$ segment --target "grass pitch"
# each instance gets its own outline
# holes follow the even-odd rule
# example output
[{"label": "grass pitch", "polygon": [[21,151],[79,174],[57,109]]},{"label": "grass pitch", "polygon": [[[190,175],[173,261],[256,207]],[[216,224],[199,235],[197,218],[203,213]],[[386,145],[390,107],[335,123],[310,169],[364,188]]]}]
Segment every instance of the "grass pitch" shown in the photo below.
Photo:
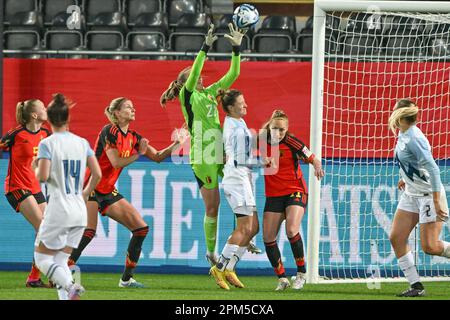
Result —
[{"label": "grass pitch", "polygon": [[[407,282],[397,283],[381,283],[380,289],[369,289],[366,284],[322,284],[316,285],[308,284],[300,291],[289,289],[282,292],[274,292],[277,282],[276,277],[258,276],[245,276],[239,277],[247,288],[241,289],[232,287],[230,291],[225,291],[217,287],[212,277],[205,275],[136,274],[135,278],[147,286],[143,289],[134,289],[118,288],[120,274],[104,273],[82,273],[81,278],[82,285],[86,288],[86,293],[82,296],[82,300],[389,300],[394,299],[405,300],[405,298],[398,298],[394,296],[408,287]],[[57,300],[56,289],[30,288],[25,288],[26,272],[0,272],[0,300]],[[417,299],[450,300],[450,282],[425,282],[426,296]]]}]

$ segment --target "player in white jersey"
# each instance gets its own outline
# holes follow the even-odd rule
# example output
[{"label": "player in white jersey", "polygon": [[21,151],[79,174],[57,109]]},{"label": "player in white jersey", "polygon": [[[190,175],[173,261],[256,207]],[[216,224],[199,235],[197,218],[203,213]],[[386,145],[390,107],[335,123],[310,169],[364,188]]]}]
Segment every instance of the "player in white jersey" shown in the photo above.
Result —
[{"label": "player in white jersey", "polygon": [[247,249],[250,241],[257,233],[259,229],[259,224],[256,209],[255,197],[252,180],[252,168],[269,164],[269,159],[265,159],[264,163],[258,163],[252,155],[252,135],[243,118],[247,112],[247,107],[243,94],[237,90],[232,89],[220,92],[222,106],[227,114],[223,128],[223,138],[226,157],[226,162],[223,170],[224,174],[222,181],[224,192],[230,206],[237,219],[237,224],[223,249],[218,261],[210,270],[210,274],[214,277],[217,284],[225,290],[230,290],[226,281],[239,288],[245,287],[235,274],[235,267]]},{"label": "player in white jersey", "polygon": [[439,168],[433,158],[430,144],[422,132],[416,125],[418,109],[415,103],[407,99],[398,101],[389,119],[389,127],[396,135],[396,130],[399,129],[398,140],[395,149],[395,157],[399,165],[401,178],[398,184],[399,189],[404,191],[400,198],[395,215],[390,236],[390,240],[395,252],[400,268],[410,284],[410,288],[398,295],[405,297],[423,296],[425,292],[415,265],[413,256],[408,245],[408,239],[411,232],[418,223],[420,223],[420,236],[422,249],[425,253],[450,258],[450,243],[439,239],[443,224],[448,218],[448,206],[445,192],[441,181]]},{"label": "player in white jersey", "polygon": [[[72,249],[77,247],[87,223],[87,211],[85,202],[101,178],[101,173],[99,165],[87,141],[67,131],[70,105],[62,94],[56,94],[47,109],[48,120],[52,126],[53,135],[42,140],[39,145],[38,155],[33,164],[38,181],[47,182],[48,204],[36,238],[35,247],[35,261],[40,270],[46,274],[48,278],[56,284],[59,300],[78,300],[84,289],[81,285],[73,282],[72,274],[67,264]],[[87,165],[91,171],[91,179],[83,190],[83,180]]]}]

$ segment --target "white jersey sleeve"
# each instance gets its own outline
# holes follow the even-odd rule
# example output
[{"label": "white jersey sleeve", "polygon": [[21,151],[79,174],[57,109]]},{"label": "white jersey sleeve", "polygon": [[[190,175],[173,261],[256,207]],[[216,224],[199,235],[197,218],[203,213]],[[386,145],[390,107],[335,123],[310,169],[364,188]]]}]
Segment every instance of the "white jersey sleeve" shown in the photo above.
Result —
[{"label": "white jersey sleeve", "polygon": [[46,159],[51,160],[51,154],[49,149],[48,140],[45,140],[45,139],[41,141],[38,148],[38,153],[37,158],[40,159]]},{"label": "white jersey sleeve", "polygon": [[429,174],[430,182],[433,192],[441,191],[441,185],[440,172],[439,168],[435,162],[431,152],[431,147],[428,141],[421,131],[419,132],[422,134],[417,134],[415,139],[411,139],[410,144],[409,142],[408,146],[410,150],[417,159],[419,168],[424,168]]},{"label": "white jersey sleeve", "polygon": [[395,157],[399,164],[401,177],[406,182],[406,192],[411,195],[440,191],[442,187],[439,168],[433,158],[431,151],[431,147],[427,139],[419,128],[413,126],[405,132],[399,134],[398,140],[395,150]]}]

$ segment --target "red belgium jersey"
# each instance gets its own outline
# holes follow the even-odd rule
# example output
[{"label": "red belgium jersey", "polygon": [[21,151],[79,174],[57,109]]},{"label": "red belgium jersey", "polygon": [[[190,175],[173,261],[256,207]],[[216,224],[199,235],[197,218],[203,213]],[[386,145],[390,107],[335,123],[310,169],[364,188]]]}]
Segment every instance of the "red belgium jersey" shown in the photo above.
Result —
[{"label": "red belgium jersey", "polygon": [[125,133],[116,125],[109,124],[104,127],[99,134],[94,147],[96,157],[98,160],[102,173],[102,177],[95,190],[103,194],[111,193],[115,188],[115,184],[123,168],[114,168],[111,163],[106,153],[106,151],[112,148],[117,150],[120,157],[128,157],[136,153],[139,147],[139,143],[142,138],[139,134],[132,130],[129,130]]},{"label": "red belgium jersey", "polygon": [[266,197],[275,197],[288,195],[297,192],[307,193],[307,188],[299,162],[300,159],[307,163],[312,163],[314,156],[303,142],[291,135],[287,134],[279,144],[278,152],[279,158],[274,153],[272,156],[270,145],[268,145],[267,156],[277,158],[279,159],[277,164],[278,171],[274,174],[264,176],[265,180],[265,193]]},{"label": "red belgium jersey", "polygon": [[34,156],[37,156],[38,150],[38,146],[41,140],[49,136],[50,132],[45,128],[41,128],[36,132],[29,131],[26,127],[21,125],[7,132],[2,138],[0,142],[0,149],[10,152],[10,156],[7,176],[5,180],[5,194],[17,190],[22,189],[31,191],[34,194],[42,191],[40,185],[31,166]]}]

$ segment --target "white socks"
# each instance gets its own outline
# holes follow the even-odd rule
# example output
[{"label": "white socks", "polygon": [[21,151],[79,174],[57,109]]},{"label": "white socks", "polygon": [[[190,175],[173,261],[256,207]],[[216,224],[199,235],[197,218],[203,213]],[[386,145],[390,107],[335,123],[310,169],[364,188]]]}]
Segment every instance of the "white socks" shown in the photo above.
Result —
[{"label": "white socks", "polygon": [[229,263],[226,265],[226,269],[230,271],[234,271],[236,265],[240,260],[244,254],[247,250],[247,246],[243,247],[238,247],[238,248],[234,254],[230,259]]},{"label": "white socks", "polygon": [[443,257],[450,258],[450,243],[445,241],[442,241],[444,248],[444,249],[441,255]]},{"label": "white socks", "polygon": [[226,266],[228,265],[231,259],[235,254],[239,248],[239,246],[238,245],[226,243],[226,244],[223,249],[221,255],[217,264],[217,268],[221,271],[224,271]]},{"label": "white socks", "polygon": [[[52,281],[63,290],[68,290],[72,284],[72,277],[70,271],[70,269],[68,274],[66,268],[68,269],[67,264],[67,258],[65,264],[66,265],[60,265],[56,260],[60,261],[60,264],[65,258],[59,253],[55,256],[34,252],[35,262],[38,268],[46,275],[48,279]],[[62,298],[65,298],[64,294],[62,297],[61,296],[58,288],[58,295]],[[67,254],[61,253],[65,256]]]},{"label": "white socks", "polygon": [[403,272],[406,278],[411,285],[415,283],[420,282],[419,274],[418,273],[414,263],[414,258],[410,250],[408,253],[398,259],[398,263],[400,268]]},{"label": "white socks", "polygon": [[[64,269],[66,273],[70,276],[71,282],[73,282],[73,279],[71,271],[67,263],[70,256],[70,255],[64,252],[60,251],[54,257],[55,262]],[[57,287],[58,295],[60,300],[68,300],[68,294],[67,290],[62,287],[58,286]]]}]

